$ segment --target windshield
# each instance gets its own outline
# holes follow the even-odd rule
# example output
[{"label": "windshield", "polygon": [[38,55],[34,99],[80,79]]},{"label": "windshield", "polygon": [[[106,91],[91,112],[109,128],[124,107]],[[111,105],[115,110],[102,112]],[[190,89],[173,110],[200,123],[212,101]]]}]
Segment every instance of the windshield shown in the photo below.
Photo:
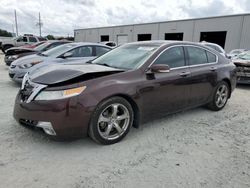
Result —
[{"label": "windshield", "polygon": [[41,54],[45,56],[55,57],[59,57],[57,56],[61,55],[71,49],[73,47],[78,45],[75,44],[63,44],[65,45],[61,45],[46,51],[42,53]]},{"label": "windshield", "polygon": [[123,69],[135,69],[142,65],[146,59],[154,53],[160,46],[161,45],[151,44],[128,44],[117,48],[109,52],[94,60],[92,63],[107,66]]},{"label": "windshield", "polygon": [[240,59],[246,60],[250,60],[250,52],[246,53],[242,53],[237,57]]},{"label": "windshield", "polygon": [[36,51],[41,51],[46,47],[51,44],[50,42],[46,42],[34,48]]}]

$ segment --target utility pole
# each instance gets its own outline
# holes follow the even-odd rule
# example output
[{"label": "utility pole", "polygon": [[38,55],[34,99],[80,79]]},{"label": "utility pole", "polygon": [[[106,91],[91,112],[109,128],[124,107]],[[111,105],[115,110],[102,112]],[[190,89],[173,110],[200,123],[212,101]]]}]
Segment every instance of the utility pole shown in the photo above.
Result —
[{"label": "utility pole", "polygon": [[17,19],[16,10],[14,10],[15,21],[16,31],[16,38],[18,35],[18,30]]},{"label": "utility pole", "polygon": [[36,24],[39,28],[39,33],[41,37],[41,28],[43,24],[41,21],[40,11],[39,14],[39,19],[37,24]]}]

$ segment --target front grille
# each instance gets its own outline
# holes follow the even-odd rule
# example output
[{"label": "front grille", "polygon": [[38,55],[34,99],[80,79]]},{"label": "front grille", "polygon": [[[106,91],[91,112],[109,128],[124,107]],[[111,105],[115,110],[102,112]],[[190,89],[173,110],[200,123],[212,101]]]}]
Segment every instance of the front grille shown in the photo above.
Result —
[{"label": "front grille", "polygon": [[38,121],[29,120],[25,119],[20,119],[19,122],[21,125],[27,126],[31,126],[32,127],[37,125],[38,123]]},{"label": "front grille", "polygon": [[12,78],[16,75],[12,73],[9,73],[9,77]]}]

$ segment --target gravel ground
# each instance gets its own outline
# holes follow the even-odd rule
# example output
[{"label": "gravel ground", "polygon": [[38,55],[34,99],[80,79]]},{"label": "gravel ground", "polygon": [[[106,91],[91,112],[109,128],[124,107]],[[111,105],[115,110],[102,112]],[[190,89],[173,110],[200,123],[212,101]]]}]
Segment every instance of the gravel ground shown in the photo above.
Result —
[{"label": "gravel ground", "polygon": [[0,141],[0,187],[36,188],[53,187],[67,188],[94,187],[172,187],[209,187],[213,188],[222,187],[237,187],[241,188],[250,187],[250,86],[241,86],[236,89],[226,107],[221,112],[212,112],[204,108],[199,108],[176,114],[144,124],[140,129],[133,129],[122,142],[109,146],[96,145],[91,139],[87,138],[71,142],[58,142],[50,140],[40,132],[30,130],[18,125],[12,117],[14,99],[19,87],[11,82],[8,76],[7,68],[3,62],[3,57],[1,53],[0,58]]}]

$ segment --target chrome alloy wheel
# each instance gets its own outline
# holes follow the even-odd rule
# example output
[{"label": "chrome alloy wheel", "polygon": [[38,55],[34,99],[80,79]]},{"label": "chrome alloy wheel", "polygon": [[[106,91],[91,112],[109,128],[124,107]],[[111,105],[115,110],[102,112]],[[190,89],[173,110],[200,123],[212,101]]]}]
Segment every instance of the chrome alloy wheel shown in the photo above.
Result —
[{"label": "chrome alloy wheel", "polygon": [[219,108],[223,107],[226,103],[228,98],[228,87],[226,85],[222,85],[218,87],[216,94],[215,102],[217,107]]},{"label": "chrome alloy wheel", "polygon": [[98,120],[98,131],[101,137],[107,140],[113,140],[118,138],[123,135],[123,134],[127,129],[129,125],[130,120],[130,116],[129,111],[125,105],[118,103],[114,103],[105,108],[100,114]]}]

